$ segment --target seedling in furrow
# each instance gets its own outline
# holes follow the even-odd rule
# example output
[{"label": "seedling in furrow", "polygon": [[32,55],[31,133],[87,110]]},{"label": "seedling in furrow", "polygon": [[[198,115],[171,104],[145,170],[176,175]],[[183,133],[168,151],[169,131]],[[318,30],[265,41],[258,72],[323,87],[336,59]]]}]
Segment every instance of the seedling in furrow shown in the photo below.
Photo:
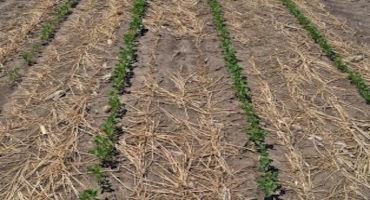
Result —
[{"label": "seedling in furrow", "polygon": [[40,39],[44,41],[48,40],[52,35],[53,30],[54,32],[55,26],[51,23],[50,22],[45,24],[42,27],[40,35]]},{"label": "seedling in furrow", "polygon": [[40,34],[40,39],[43,41],[47,41],[51,38],[53,37],[53,33],[54,33],[57,26],[67,15],[71,13],[71,9],[77,4],[79,0],[68,0],[65,2],[57,7],[55,12],[53,15],[53,19],[49,22],[43,25]]}]

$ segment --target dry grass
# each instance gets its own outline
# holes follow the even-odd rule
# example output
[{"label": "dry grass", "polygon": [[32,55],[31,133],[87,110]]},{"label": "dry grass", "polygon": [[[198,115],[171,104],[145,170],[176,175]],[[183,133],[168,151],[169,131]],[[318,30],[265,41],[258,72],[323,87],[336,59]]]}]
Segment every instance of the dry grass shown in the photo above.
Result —
[{"label": "dry grass", "polygon": [[87,163],[94,159],[86,153],[90,145],[91,135],[97,134],[98,130],[93,119],[87,112],[88,104],[93,101],[93,94],[101,83],[102,71],[106,69],[104,64],[111,55],[108,50],[112,48],[108,43],[108,39],[115,41],[114,33],[124,16],[117,14],[126,9],[128,2],[112,0],[104,2],[89,1],[82,1],[68,21],[62,26],[55,39],[46,50],[40,62],[32,68],[11,99],[5,106],[5,110],[1,119],[0,130],[0,173],[3,181],[0,187],[0,199],[74,199],[78,194],[78,189],[88,182],[84,169]]},{"label": "dry grass", "polygon": [[194,12],[193,7],[198,5],[200,1],[198,0],[189,0],[181,1],[175,0],[168,4],[156,1],[152,1],[148,2],[149,4],[148,16],[144,20],[146,27],[154,32],[156,32],[161,29],[165,29],[169,30],[173,34],[179,37],[186,35],[191,36],[198,38],[202,36],[202,31],[205,25],[204,20],[198,19],[198,13]]},{"label": "dry grass", "polygon": [[[49,10],[51,10],[56,5],[59,0],[44,0],[42,1],[34,2],[30,2],[29,5],[32,5],[29,10],[25,13],[20,13],[14,18],[8,21],[2,21],[4,27],[6,31],[2,32],[0,35],[0,63],[4,63],[5,59],[10,55],[17,51],[26,41],[27,37],[31,31],[35,29],[35,28],[41,21],[45,16]],[[19,11],[22,12],[22,9],[17,9],[13,8],[14,12]],[[13,12],[12,10],[6,12]]]},{"label": "dry grass", "polygon": [[240,192],[238,187],[248,176],[240,177],[244,172],[230,168],[227,158],[237,156],[243,147],[231,143],[226,140],[225,122],[218,122],[216,115],[230,115],[233,111],[217,107],[218,100],[213,97],[224,91],[217,88],[222,84],[220,79],[216,80],[208,79],[197,74],[184,75],[185,74],[168,75],[175,88],[167,89],[160,86],[154,81],[147,80],[145,86],[137,91],[133,91],[134,98],[141,99],[138,105],[147,105],[143,107],[130,107],[128,117],[124,118],[128,127],[124,129],[125,133],[117,147],[128,162],[124,167],[126,173],[130,173],[134,180],[134,185],[126,188],[132,192],[132,199],[179,199],[183,198],[200,199],[230,199],[230,195]]},{"label": "dry grass", "polygon": [[224,3],[226,15],[233,36],[235,36],[237,49],[241,58],[252,49],[252,55],[244,63],[248,68],[245,72],[250,80],[254,96],[257,113],[266,121],[266,128],[270,130],[273,136],[270,140],[274,143],[277,150],[271,152],[275,160],[274,164],[281,170],[280,180],[288,193],[287,199],[366,199],[370,190],[369,176],[370,172],[369,153],[369,130],[370,124],[369,107],[360,98],[353,87],[346,81],[344,76],[333,67],[331,63],[320,55],[320,50],[311,40],[284,8],[279,1],[271,0],[256,0],[245,3],[232,3],[228,0]]}]

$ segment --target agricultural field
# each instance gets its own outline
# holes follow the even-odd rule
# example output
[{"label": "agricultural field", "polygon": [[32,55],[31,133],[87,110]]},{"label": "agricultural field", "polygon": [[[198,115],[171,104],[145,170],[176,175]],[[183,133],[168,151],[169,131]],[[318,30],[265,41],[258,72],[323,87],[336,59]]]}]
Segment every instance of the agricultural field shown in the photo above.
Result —
[{"label": "agricultural field", "polygon": [[188,0],[0,0],[0,200],[190,200],[370,200],[370,2],[366,0]]}]

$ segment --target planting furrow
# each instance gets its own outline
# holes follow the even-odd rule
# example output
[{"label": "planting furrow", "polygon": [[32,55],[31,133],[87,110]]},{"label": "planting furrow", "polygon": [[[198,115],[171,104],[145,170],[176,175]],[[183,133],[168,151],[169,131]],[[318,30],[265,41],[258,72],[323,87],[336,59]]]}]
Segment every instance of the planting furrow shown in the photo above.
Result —
[{"label": "planting furrow", "polygon": [[101,87],[106,83],[106,71],[114,61],[119,48],[113,45],[116,41],[116,32],[127,11],[128,3],[119,0],[95,1],[83,0],[75,9],[66,22],[62,24],[54,39],[42,54],[37,64],[32,67],[4,107],[0,123],[0,175],[3,179],[0,183],[0,199],[77,199],[79,192],[85,188],[96,186],[96,182],[87,175],[86,166],[97,161],[88,151],[93,147],[92,140],[93,136],[99,133],[99,124],[104,113],[100,111],[94,111],[91,107],[92,103],[104,99],[105,94],[100,93]]},{"label": "planting furrow", "polygon": [[342,58],[338,53],[334,51],[331,45],[325,37],[320,33],[318,29],[302,12],[292,0],[281,0],[282,2],[292,14],[296,17],[298,21],[308,33],[315,43],[319,45],[322,51],[334,64],[340,71],[346,74],[351,83],[355,85],[359,93],[364,99],[370,105],[370,88],[363,78],[363,75],[353,70],[350,66],[346,64]]},{"label": "planting furrow", "polygon": [[222,56],[221,50],[218,46],[217,34],[212,26],[210,13],[206,2],[197,2],[190,0],[177,0],[169,2],[154,0],[148,2],[147,14],[143,21],[148,32],[140,38],[137,52],[139,60],[134,64],[133,77],[130,86],[120,98],[125,107],[126,112],[120,124],[123,133],[120,137],[116,146],[119,164],[116,170],[109,172],[108,178],[115,191],[107,199],[260,199],[263,193],[257,189],[255,180],[257,175],[257,159],[253,144],[245,135],[244,129],[246,125],[243,114],[232,90],[232,79],[227,75]]},{"label": "planting furrow", "polygon": [[48,11],[52,9],[60,0],[24,1],[14,1],[9,2],[8,6],[1,7],[0,12],[0,64],[4,64],[8,56],[13,54],[21,47],[23,43],[27,41],[27,37],[44,18],[47,17]]},{"label": "planting furrow", "polygon": [[66,0],[55,6],[53,13],[48,16],[43,16],[45,22],[42,22],[40,27],[33,27],[33,33],[28,33],[27,41],[23,41],[23,44],[19,44],[19,46],[16,51],[13,55],[9,52],[6,58],[2,64],[2,69],[0,69],[0,91],[2,91],[2,95],[0,97],[0,114],[2,105],[6,103],[7,99],[10,97],[12,92],[18,83],[21,82],[21,77],[27,73],[27,68],[37,63],[37,59],[41,56],[41,54],[46,47],[53,38],[54,35],[58,28],[65,19],[72,13],[72,9],[77,5],[79,0]]},{"label": "planting furrow", "polygon": [[278,181],[285,190],[279,197],[285,199],[366,199],[369,195],[369,158],[368,135],[370,124],[369,107],[358,94],[355,87],[347,81],[345,76],[332,66],[332,62],[324,56],[317,56],[322,54],[321,49],[317,46],[289,13],[280,1],[272,0],[265,1],[253,0],[247,2],[223,1],[227,23],[232,33],[233,43],[242,67],[242,74],[247,76],[247,80],[250,87],[256,113],[261,117],[261,125],[271,133],[266,138],[267,143],[273,145],[270,155],[273,160],[272,165],[279,169]]}]

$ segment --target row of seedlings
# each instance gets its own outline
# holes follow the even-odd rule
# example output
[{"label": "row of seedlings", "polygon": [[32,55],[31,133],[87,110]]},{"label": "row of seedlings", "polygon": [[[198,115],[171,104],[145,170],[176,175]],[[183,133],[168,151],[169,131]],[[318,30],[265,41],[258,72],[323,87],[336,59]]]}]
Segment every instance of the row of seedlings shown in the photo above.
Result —
[{"label": "row of seedlings", "polygon": [[88,167],[88,172],[94,175],[101,189],[86,189],[80,193],[79,198],[81,200],[94,200],[98,198],[99,192],[112,192],[113,190],[111,186],[103,172],[103,168],[117,168],[117,162],[113,159],[116,152],[114,145],[122,131],[117,125],[122,118],[126,111],[123,104],[120,101],[119,96],[124,93],[124,88],[129,85],[129,80],[133,74],[129,73],[132,69],[132,65],[135,61],[135,43],[137,39],[143,32],[143,28],[142,19],[145,13],[146,4],[145,0],[134,0],[133,7],[131,11],[132,17],[131,21],[127,30],[123,37],[123,48],[120,50],[118,62],[114,68],[112,74],[112,88],[108,95],[108,104],[110,108],[110,113],[101,126],[103,134],[97,135],[94,139],[95,148],[91,150],[91,153],[98,157],[100,161],[100,163]]},{"label": "row of seedlings", "polygon": [[308,33],[315,43],[319,45],[322,51],[334,64],[340,71],[346,74],[351,83],[355,85],[359,93],[364,99],[366,103],[370,104],[370,87],[366,83],[362,76],[357,72],[352,69],[345,63],[340,55],[334,51],[332,47],[329,43],[327,39],[321,34],[316,26],[307,18],[293,1],[289,0],[281,0],[283,4],[289,11],[293,16],[295,16],[298,21]]},{"label": "row of seedlings", "polygon": [[33,45],[31,50],[29,51],[25,51],[21,53],[21,56],[28,65],[32,65],[33,63],[33,59],[35,56],[39,51],[41,47],[41,45],[47,45],[54,36],[55,33],[62,22],[71,14],[74,7],[76,7],[80,0],[67,0],[57,7],[52,15],[52,19],[49,21],[45,22],[42,26],[41,31],[37,34],[39,34],[39,43],[41,44],[35,44]]},{"label": "row of seedlings", "polygon": [[[52,14],[51,18],[48,22],[43,23],[40,31],[36,33],[38,38],[33,44],[31,44],[30,50],[27,50],[20,53],[20,55],[26,65],[31,66],[35,64],[35,58],[40,54],[42,47],[48,45],[53,38],[58,28],[62,22],[66,20],[66,19],[72,12],[74,7],[76,7],[80,0],[67,0],[56,7]],[[19,70],[20,68],[16,66],[8,72],[7,77],[9,84],[14,85],[18,81],[19,77]]]},{"label": "row of seedlings", "polygon": [[241,74],[241,69],[238,63],[232,43],[229,31],[227,29],[223,15],[222,8],[218,0],[208,0],[208,4],[210,8],[213,17],[213,21],[217,31],[220,41],[220,45],[223,51],[225,63],[232,78],[235,91],[244,112],[247,123],[247,135],[250,140],[254,142],[257,151],[259,155],[259,162],[258,167],[260,175],[257,181],[258,187],[265,193],[265,199],[275,199],[279,186],[277,182],[278,172],[271,164],[272,161],[269,157],[268,146],[265,142],[265,138],[268,133],[260,127],[258,115],[254,114],[251,97],[251,92]]}]

